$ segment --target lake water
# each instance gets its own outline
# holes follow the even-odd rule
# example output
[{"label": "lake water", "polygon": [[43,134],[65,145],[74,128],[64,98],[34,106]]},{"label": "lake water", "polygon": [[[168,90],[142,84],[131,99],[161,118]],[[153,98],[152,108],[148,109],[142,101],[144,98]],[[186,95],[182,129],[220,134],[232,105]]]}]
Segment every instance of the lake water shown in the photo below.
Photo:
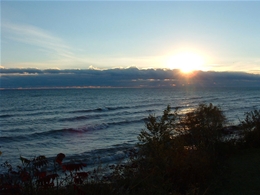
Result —
[{"label": "lake water", "polygon": [[221,107],[227,117],[230,124],[238,124],[240,119],[244,119],[244,113],[256,109],[260,109],[260,88],[206,88],[200,89],[182,88],[160,89],[130,89],[122,88],[120,89],[64,89],[18,90],[0,90],[0,149],[3,153],[0,159],[0,164],[7,160],[13,164],[19,162],[19,156],[32,157],[40,155],[44,155],[48,157],[54,157],[61,152],[65,154],[67,160],[75,159],[90,165],[98,162],[105,163],[111,163],[125,158],[127,149],[134,146],[138,141],[137,136],[144,127],[145,121],[149,114],[160,115],[169,103],[172,108],[179,107],[180,112],[184,113],[189,111],[200,103],[212,103]]}]

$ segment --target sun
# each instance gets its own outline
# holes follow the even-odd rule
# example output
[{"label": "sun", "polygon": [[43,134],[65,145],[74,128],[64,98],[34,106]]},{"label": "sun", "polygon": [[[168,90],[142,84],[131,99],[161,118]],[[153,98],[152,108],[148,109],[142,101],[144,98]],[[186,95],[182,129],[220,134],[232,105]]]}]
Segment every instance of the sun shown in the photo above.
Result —
[{"label": "sun", "polygon": [[203,70],[204,68],[204,59],[201,55],[191,52],[181,52],[183,53],[178,53],[170,57],[167,63],[168,63],[168,67],[171,69],[179,69],[181,72],[186,73],[190,73],[196,70]]}]

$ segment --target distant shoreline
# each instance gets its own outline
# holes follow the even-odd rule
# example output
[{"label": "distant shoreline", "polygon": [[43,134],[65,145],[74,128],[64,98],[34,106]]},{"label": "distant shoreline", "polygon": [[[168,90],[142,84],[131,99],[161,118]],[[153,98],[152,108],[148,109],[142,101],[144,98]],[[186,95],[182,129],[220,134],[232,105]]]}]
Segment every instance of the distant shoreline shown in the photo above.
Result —
[{"label": "distant shoreline", "polygon": [[185,89],[189,88],[196,89],[207,89],[226,88],[235,88],[233,89],[242,88],[259,88],[260,90],[260,86],[246,86],[240,87],[242,86],[211,86],[201,87],[185,86],[181,86],[163,87],[152,87],[154,86],[148,87],[126,87],[108,86],[59,86],[55,87],[27,87],[9,88],[0,88],[0,91],[15,90],[43,90],[68,89]]}]

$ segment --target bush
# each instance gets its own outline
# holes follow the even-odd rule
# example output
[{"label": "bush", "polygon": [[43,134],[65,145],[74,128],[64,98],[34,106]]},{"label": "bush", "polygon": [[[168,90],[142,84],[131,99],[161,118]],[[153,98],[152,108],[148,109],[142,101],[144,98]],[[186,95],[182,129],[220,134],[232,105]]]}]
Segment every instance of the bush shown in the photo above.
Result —
[{"label": "bush", "polygon": [[209,178],[212,176],[215,169],[216,159],[211,157],[215,154],[216,145],[220,140],[220,134],[226,119],[219,107],[211,105],[201,104],[197,108],[181,117],[178,113],[178,109],[172,113],[169,105],[160,118],[150,114],[146,123],[146,129],[142,130],[138,137],[139,140],[140,156],[138,163],[139,173],[141,173],[140,177],[149,179],[150,178],[155,178],[170,189],[178,192],[185,193],[190,189],[194,189],[208,183]]},{"label": "bush", "polygon": [[73,163],[69,164],[61,163],[66,156],[61,153],[57,155],[55,160],[51,166],[48,160],[45,156],[38,156],[31,159],[26,158],[21,156],[20,158],[22,165],[17,166],[17,169],[14,169],[10,163],[6,162],[1,165],[7,169],[7,174],[0,174],[0,194],[46,194],[50,193],[51,194],[55,193],[62,192],[62,194],[68,194],[61,190],[66,186],[71,188],[72,187],[79,193],[83,192],[80,187],[83,182],[87,180],[89,173],[87,172],[79,172],[86,165],[81,163]]},{"label": "bush", "polygon": [[243,141],[246,147],[260,147],[260,110],[255,110],[250,112],[245,113],[245,118],[242,122],[241,120],[241,126],[244,131],[243,136],[244,134]]},{"label": "bush", "polygon": [[198,149],[201,148],[209,150],[210,152],[214,152],[215,148],[215,144],[220,141],[221,135],[221,130],[223,129],[226,119],[225,115],[223,113],[220,108],[210,103],[209,105],[205,104],[200,104],[197,108],[190,112],[186,114],[181,122],[184,128],[184,130],[188,131],[189,137],[189,141],[188,141],[190,145],[195,145]]},{"label": "bush", "polygon": [[174,135],[174,131],[177,124],[176,125],[177,114],[177,110],[173,113],[171,113],[171,109],[169,105],[168,105],[166,109],[164,111],[162,116],[161,117],[157,117],[153,115],[149,115],[148,120],[145,125],[146,125],[146,129],[143,129],[140,133],[137,139],[141,142],[138,145],[139,149],[140,147],[140,152],[147,158],[145,159],[152,158],[160,158],[161,153],[166,150],[171,149],[172,149],[172,139]]}]

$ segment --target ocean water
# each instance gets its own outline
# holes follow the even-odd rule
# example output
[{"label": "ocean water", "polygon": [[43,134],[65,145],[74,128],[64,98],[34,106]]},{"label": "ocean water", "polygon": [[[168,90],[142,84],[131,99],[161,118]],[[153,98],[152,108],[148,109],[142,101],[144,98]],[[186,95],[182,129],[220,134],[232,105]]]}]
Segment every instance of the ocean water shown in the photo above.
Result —
[{"label": "ocean water", "polygon": [[186,113],[195,107],[200,103],[212,103],[219,106],[224,112],[228,119],[229,124],[238,124],[240,119],[244,119],[244,113],[256,109],[260,109],[260,88],[207,88],[197,89],[185,88],[157,89],[130,89],[122,88],[120,89],[50,89],[28,90],[4,90],[0,91],[0,150],[3,153],[0,157],[0,164],[7,160],[13,164],[18,163],[20,155],[30,158],[40,155],[45,155],[46,157],[53,158],[59,153],[65,153],[67,161],[72,160],[80,161],[90,165],[101,163],[111,163],[122,160],[126,157],[126,150],[134,146],[138,141],[137,137],[141,130],[145,125],[145,120],[149,114],[160,115],[169,103],[173,109],[177,107],[181,113]]}]

